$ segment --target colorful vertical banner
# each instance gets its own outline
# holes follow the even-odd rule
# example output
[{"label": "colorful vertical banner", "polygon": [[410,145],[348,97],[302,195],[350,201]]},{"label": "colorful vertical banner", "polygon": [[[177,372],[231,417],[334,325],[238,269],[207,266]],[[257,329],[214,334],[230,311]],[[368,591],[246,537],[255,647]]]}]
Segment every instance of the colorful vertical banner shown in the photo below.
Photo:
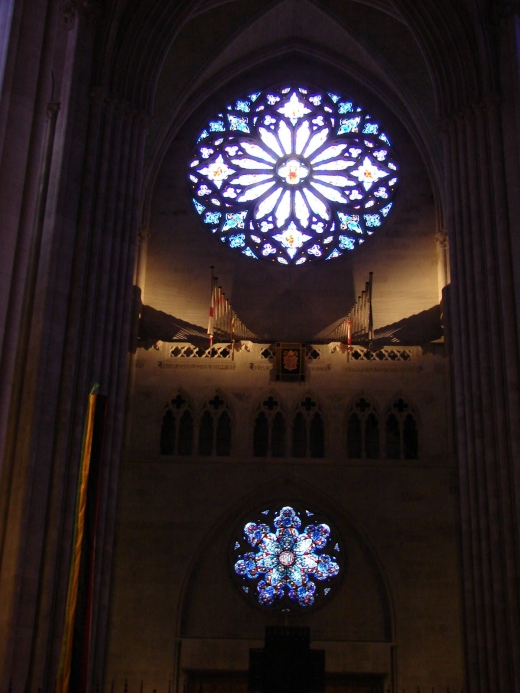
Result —
[{"label": "colorful vertical banner", "polygon": [[79,472],[70,573],[59,669],[55,693],[86,693],[88,684],[88,666],[92,613],[95,555],[95,542],[99,512],[103,443],[106,419],[107,401],[106,396],[95,393],[95,387],[89,397]]}]

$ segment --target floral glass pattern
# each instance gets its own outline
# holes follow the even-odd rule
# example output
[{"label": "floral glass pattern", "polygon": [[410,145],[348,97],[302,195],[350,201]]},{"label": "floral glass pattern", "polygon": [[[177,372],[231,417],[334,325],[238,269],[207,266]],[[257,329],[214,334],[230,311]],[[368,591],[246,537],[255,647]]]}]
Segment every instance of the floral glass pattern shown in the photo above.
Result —
[{"label": "floral glass pattern", "polygon": [[[330,591],[329,581],[338,576],[340,569],[337,558],[322,553],[332,534],[329,525],[322,523],[308,524],[300,534],[299,529],[302,523],[299,513],[290,506],[284,506],[274,517],[274,531],[264,522],[250,522],[245,525],[243,539],[256,550],[237,555],[233,570],[244,579],[243,591],[249,592],[249,581],[260,578],[256,586],[256,596],[259,603],[264,606],[271,606],[284,601],[295,602],[301,607],[308,607],[312,605],[319,594],[316,581],[326,584],[321,590],[323,595],[327,595]],[[239,551],[242,547],[241,542],[236,542],[234,551]],[[334,550],[339,554],[340,548],[337,541]],[[262,514],[267,515],[272,511],[267,510]],[[314,515],[309,511],[305,511],[308,516]]]},{"label": "floral glass pattern", "polygon": [[189,161],[189,179],[194,205],[204,224],[226,244],[252,258],[264,258],[287,265],[338,257],[362,243],[381,226],[390,213],[398,183],[398,166],[387,136],[376,121],[362,108],[336,94],[319,92],[312,89],[285,87],[280,89],[256,92],[227,106],[210,121],[200,135]]}]

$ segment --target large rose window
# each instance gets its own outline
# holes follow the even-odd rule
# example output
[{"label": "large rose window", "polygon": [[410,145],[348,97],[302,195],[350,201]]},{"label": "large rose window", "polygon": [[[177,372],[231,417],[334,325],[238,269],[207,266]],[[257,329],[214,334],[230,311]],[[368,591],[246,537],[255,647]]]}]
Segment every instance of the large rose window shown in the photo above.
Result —
[{"label": "large rose window", "polygon": [[390,212],[398,182],[398,167],[387,136],[376,121],[364,109],[334,93],[321,93],[300,87],[258,92],[227,106],[204,129],[189,160],[189,177],[195,207],[205,225],[226,244],[250,257],[275,260],[283,264],[302,264],[309,261],[338,257],[362,243],[381,226]]},{"label": "large rose window", "polygon": [[[330,525],[312,520],[315,514],[309,511],[300,512],[287,505],[278,511],[268,510],[263,511],[264,519],[258,522],[250,522],[245,525],[242,539],[235,544],[235,556],[234,571],[243,581],[242,589],[247,594],[251,594],[263,606],[283,605],[296,604],[300,607],[310,607],[320,595],[327,596],[331,590],[331,582],[340,572],[340,548],[337,538],[333,540]],[[302,514],[306,515],[309,524],[300,532]],[[323,551],[330,542],[334,556]],[[267,523],[273,514],[273,531]],[[247,545],[255,550],[243,553]]]}]

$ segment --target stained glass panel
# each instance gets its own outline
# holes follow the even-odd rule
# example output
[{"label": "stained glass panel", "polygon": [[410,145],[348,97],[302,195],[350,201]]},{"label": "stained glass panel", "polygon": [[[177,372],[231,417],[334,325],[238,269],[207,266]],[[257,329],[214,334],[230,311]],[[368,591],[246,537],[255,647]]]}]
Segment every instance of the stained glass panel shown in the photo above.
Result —
[{"label": "stained glass panel", "polygon": [[331,259],[353,250],[385,222],[391,210],[398,184],[399,168],[388,138],[374,118],[362,108],[334,93],[287,86],[265,92],[260,91],[238,99],[209,120],[188,160],[190,169],[188,176],[195,208],[212,233],[218,232],[222,241],[252,258],[260,257],[285,264],[301,264],[319,259]]},{"label": "stained glass panel", "polygon": [[[341,569],[338,557],[326,554],[324,550],[329,542],[339,554],[339,543],[330,525],[315,519],[309,520],[314,513],[286,506],[279,509],[262,511],[263,519],[245,524],[241,539],[234,544],[234,571],[239,578],[242,589],[250,588],[250,598],[265,607],[281,606],[286,607],[307,608],[328,595]],[[302,519],[310,523],[302,529]],[[244,552],[248,544],[253,550]]]}]

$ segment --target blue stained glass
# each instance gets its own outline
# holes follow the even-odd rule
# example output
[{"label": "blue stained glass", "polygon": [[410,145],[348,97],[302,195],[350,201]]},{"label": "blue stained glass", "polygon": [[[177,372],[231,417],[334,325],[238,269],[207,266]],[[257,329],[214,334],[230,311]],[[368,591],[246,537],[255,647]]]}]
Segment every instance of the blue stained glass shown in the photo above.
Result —
[{"label": "blue stained glass", "polygon": [[390,142],[388,138],[385,133],[381,133],[379,136],[379,139],[383,141],[390,146]]},{"label": "blue stained glass", "polygon": [[243,586],[243,590],[245,593],[249,593],[249,587],[245,586]]},{"label": "blue stained glass", "polygon": [[324,592],[324,595],[326,595],[330,592],[330,588],[325,588],[323,592]]},{"label": "blue stained glass", "polygon": [[229,237],[229,243],[230,247],[235,248],[243,247],[245,244],[245,235],[243,234],[238,234]]},{"label": "blue stained glass", "polygon": [[227,213],[225,218],[225,222],[221,230],[224,231],[235,228],[244,228],[244,222],[247,212],[241,212],[239,213]]},{"label": "blue stained glass", "polygon": [[386,217],[390,211],[391,208],[393,203],[389,203],[389,204],[382,208],[381,211],[381,212],[385,218]]},{"label": "blue stained glass", "polygon": [[262,514],[266,515],[269,514],[269,510],[264,510],[266,511],[262,511]]},{"label": "blue stained glass", "polygon": [[312,511],[306,510],[306,515],[309,516],[309,517],[314,515],[314,513],[310,512]]},{"label": "blue stained glass", "polygon": [[352,239],[346,236],[340,235],[339,238],[339,248],[343,250],[353,250],[355,247],[355,241]]},{"label": "blue stained glass", "polygon": [[378,130],[378,125],[373,123],[365,123],[363,130],[364,135],[365,134],[377,134]]},{"label": "blue stained glass", "polygon": [[327,260],[328,260],[341,256],[341,253],[336,249],[334,249],[326,259]]},{"label": "blue stained glass", "polygon": [[366,224],[369,227],[376,227],[381,225],[381,219],[379,215],[377,214],[365,214],[364,216]]},{"label": "blue stained glass", "polygon": [[347,230],[362,234],[363,231],[359,224],[359,215],[349,215],[342,213],[338,213],[342,230]]},{"label": "blue stained glass", "polygon": [[317,593],[315,581],[328,581],[336,577],[340,571],[339,565],[328,555],[322,552],[330,537],[330,528],[327,524],[309,525],[300,534],[301,520],[292,507],[284,506],[274,520],[274,530],[265,524],[249,522],[244,526],[244,535],[255,551],[248,552],[239,557],[234,566],[236,574],[250,580],[257,580],[257,599],[261,605],[270,606],[285,596],[303,607],[308,607],[314,603]]},{"label": "blue stained glass", "polygon": [[[198,169],[188,174],[196,210],[213,232],[218,231],[231,246],[227,234],[244,235],[243,243],[234,242],[235,247],[248,256],[294,265],[330,256],[332,248],[340,254],[357,246],[353,234],[363,235],[385,220],[395,192],[398,168],[386,146],[389,142],[380,127],[364,109],[332,92],[317,93],[298,84],[287,88],[256,92],[225,105],[207,124],[187,161]],[[377,214],[367,214],[378,210],[380,203],[387,206]],[[385,168],[377,168],[376,161],[384,162]],[[294,237],[288,242],[288,229]],[[368,137],[359,136],[361,129]],[[216,212],[221,207],[226,214]],[[385,176],[384,183],[376,180]],[[327,241],[319,241],[322,234]]]},{"label": "blue stained glass", "polygon": [[352,102],[341,102],[338,106],[338,113],[341,114],[345,114],[353,111],[353,106]]},{"label": "blue stained glass", "polygon": [[307,250],[308,253],[313,255],[317,257],[321,257],[322,253],[320,246],[316,244]]},{"label": "blue stained glass", "polygon": [[205,209],[204,205],[200,204],[197,200],[193,199],[193,203],[195,207],[198,214],[202,214]]},{"label": "blue stained glass", "polygon": [[338,135],[345,133],[358,132],[358,128],[361,118],[359,117],[355,117],[347,119],[341,119],[340,124],[338,131]]},{"label": "blue stained glass", "polygon": [[230,123],[231,130],[238,130],[247,133],[251,133],[248,125],[248,119],[245,117],[239,117],[229,114],[228,119]]},{"label": "blue stained glass", "polygon": [[220,220],[221,214],[220,212],[206,212],[204,219],[204,223],[209,224],[218,224]]},{"label": "blue stained glass", "polygon": [[238,542],[236,542],[234,547],[235,549],[236,550],[240,548],[240,543]]}]

